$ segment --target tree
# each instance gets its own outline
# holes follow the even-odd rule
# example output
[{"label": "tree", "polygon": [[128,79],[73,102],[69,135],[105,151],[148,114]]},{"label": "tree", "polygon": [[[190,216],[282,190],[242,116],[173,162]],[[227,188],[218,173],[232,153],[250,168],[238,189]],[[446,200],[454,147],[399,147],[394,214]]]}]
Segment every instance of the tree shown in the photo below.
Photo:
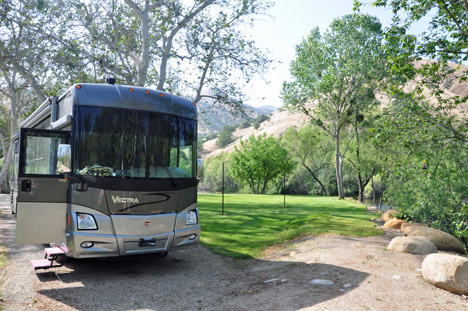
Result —
[{"label": "tree", "polygon": [[216,141],[216,145],[220,148],[224,148],[225,147],[234,141],[234,138],[231,131],[227,131],[223,130],[219,135]]},{"label": "tree", "polygon": [[[454,97],[448,90],[456,88],[467,81],[468,71],[462,64],[468,60],[468,6],[467,1],[455,0],[412,0],[377,0],[372,5],[391,8],[394,15],[392,24],[385,34],[388,45],[393,51],[389,60],[394,78],[398,77],[402,82],[412,81],[415,85],[412,89],[408,89],[407,84],[389,81],[386,90],[394,100],[385,110],[379,126],[375,127],[375,136],[385,158],[383,165],[387,202],[399,207],[407,219],[425,223],[453,234],[468,245],[468,225],[465,221],[468,215],[466,192],[466,148],[468,141],[468,125],[467,110],[459,106],[468,100],[466,92]],[[417,35],[411,34],[409,30],[414,23],[420,22],[424,18],[429,18],[427,30]],[[356,1],[355,9],[359,9],[361,5],[360,1]],[[422,167],[423,161],[428,164],[423,171]]]},{"label": "tree", "polygon": [[334,147],[328,143],[321,133],[317,129],[310,126],[306,126],[299,129],[298,131],[293,127],[288,128],[284,135],[287,147],[298,161],[308,172],[320,186],[323,195],[328,195],[325,185],[318,177],[318,173],[330,164],[332,148]]},{"label": "tree", "polygon": [[[152,86],[191,98],[196,102],[205,97],[212,97],[218,102],[239,109],[243,96],[242,87],[253,75],[260,74],[270,63],[267,54],[256,48],[255,43],[240,32],[239,28],[251,26],[254,17],[265,14],[270,5],[262,0],[210,0],[174,1],[150,0],[92,1],[68,0],[54,1],[48,0],[21,0],[17,1],[0,1],[0,88],[3,93],[2,104],[9,106],[12,133],[17,133],[17,120],[24,112],[22,108],[15,109],[17,103],[35,103],[42,102],[49,96],[57,96],[63,86],[78,82],[101,82],[104,75],[114,76],[122,83]],[[7,157],[0,180],[5,181],[9,166]],[[26,99],[19,98],[19,94],[28,95]]]},{"label": "tree", "polygon": [[[389,1],[385,0],[376,0],[372,5],[380,7],[389,7],[393,12],[393,22],[390,28],[386,30],[385,37],[392,52],[390,56],[390,60],[393,76],[398,76],[401,82],[412,81],[418,83],[412,90],[408,90],[403,83],[390,83],[387,87],[387,92],[394,97],[406,98],[410,100],[402,100],[398,103],[419,102],[432,98],[432,104],[427,111],[432,117],[426,117],[424,122],[429,124],[436,124],[451,137],[457,140],[468,141],[468,131],[467,112],[457,108],[468,100],[468,94],[457,96],[447,94],[446,89],[451,85],[467,81],[468,70],[462,69],[460,65],[468,60],[468,21],[466,17],[468,13],[468,3],[463,0],[416,0],[412,1],[402,0]],[[417,35],[412,34],[408,31],[412,25],[419,22],[426,17],[430,17],[427,30]],[[355,9],[359,10],[362,5],[360,1],[355,1]],[[411,107],[407,107],[407,113],[412,115]]]},{"label": "tree", "polygon": [[219,135],[217,141],[216,140],[216,145],[221,148],[225,147],[234,141],[235,139],[233,136],[233,132],[236,130],[237,126],[233,125],[225,125],[223,129]]},{"label": "tree", "polygon": [[243,129],[247,128],[251,126],[251,122],[248,120],[244,120],[244,121],[240,123],[239,129]]},{"label": "tree", "polygon": [[294,167],[293,163],[288,154],[288,152],[284,147],[282,140],[264,134],[256,137],[253,135],[246,141],[241,140],[240,150],[236,147],[232,157],[231,172],[232,176],[247,183],[254,194],[264,194],[268,184],[272,180],[276,178],[284,172],[289,173]]},{"label": "tree", "polygon": [[349,141],[343,146],[342,138],[344,130],[348,127],[351,116],[357,109],[362,113],[374,105],[376,101],[369,101],[367,97],[363,98],[362,94],[375,94],[379,89],[380,83],[387,74],[386,63],[386,55],[383,43],[381,25],[377,18],[368,15],[352,14],[334,20],[322,37],[318,28],[314,29],[308,37],[295,48],[297,57],[292,63],[290,69],[293,81],[284,83],[282,92],[285,104],[288,108],[301,111],[307,115],[320,127],[334,139],[335,147],[335,158],[337,185],[339,198],[344,198],[343,181],[343,162]]},{"label": "tree", "polygon": [[204,179],[201,187],[206,188],[212,191],[221,191],[223,186],[223,162],[224,164],[224,188],[226,192],[234,192],[239,189],[239,185],[237,181],[232,177],[230,173],[231,157],[231,153],[221,153],[221,154],[207,158],[204,164]]},{"label": "tree", "polygon": [[12,144],[11,139],[17,131],[19,118],[26,113],[33,107],[35,102],[42,102],[46,100],[48,92],[53,93],[54,89],[50,84],[61,85],[54,80],[55,64],[53,60],[56,55],[56,43],[52,38],[54,33],[60,32],[62,28],[55,21],[58,12],[51,7],[48,1],[21,0],[16,2],[6,1],[0,2],[0,87],[2,111],[9,122],[9,137],[2,137],[2,141],[5,140],[4,148],[8,139],[9,150],[3,154],[4,161],[0,177],[0,188],[2,192],[9,192],[8,181],[8,172],[12,157]]},{"label": "tree", "polygon": [[[359,195],[358,199],[362,204],[364,201],[364,189],[378,171],[378,161],[376,158],[378,153],[373,147],[372,142],[373,136],[369,134],[369,130],[372,129],[374,121],[380,117],[381,113],[381,109],[377,109],[374,111],[369,111],[365,114],[362,113],[356,105],[354,114],[350,121],[352,129],[350,133],[354,138],[350,145],[350,150],[352,150],[347,158],[348,162],[350,162],[356,173]],[[370,102],[369,106],[379,106],[374,94],[367,89],[364,89],[364,94],[363,92],[358,99],[362,102]]]},{"label": "tree", "polygon": [[[427,106],[431,106],[428,102],[416,103],[411,101],[405,104],[391,106],[387,108],[375,128],[375,142],[381,156],[382,175],[386,188],[385,193],[386,203],[398,207],[407,220],[423,223],[450,233],[468,245],[468,225],[466,221],[468,214],[466,194],[468,190],[466,183],[468,177],[466,143],[455,139],[448,138],[445,130],[436,124],[431,125],[423,121],[432,115],[426,113]],[[420,114],[407,114],[406,106],[413,106],[414,112],[420,106]],[[423,170],[423,161],[427,164]]]},{"label": "tree", "polygon": [[216,102],[239,107],[243,96],[240,81],[248,82],[253,75],[261,73],[270,62],[264,53],[257,48],[252,40],[248,40],[238,29],[249,25],[255,16],[264,14],[269,5],[260,0],[208,0],[170,1],[154,0],[94,1],[65,0],[74,17],[70,22],[81,31],[70,32],[76,42],[84,42],[79,47],[78,53],[92,60],[92,67],[102,74],[112,75],[128,84],[134,84],[142,86],[155,85],[158,90],[166,90],[199,101],[203,98],[212,98]]}]

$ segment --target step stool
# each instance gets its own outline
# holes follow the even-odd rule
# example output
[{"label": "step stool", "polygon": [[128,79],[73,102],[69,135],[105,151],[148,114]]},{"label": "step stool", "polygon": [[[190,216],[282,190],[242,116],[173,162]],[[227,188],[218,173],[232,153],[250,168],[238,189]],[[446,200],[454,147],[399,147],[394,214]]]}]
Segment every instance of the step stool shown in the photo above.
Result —
[{"label": "step stool", "polygon": [[[61,264],[57,263],[57,258],[61,255],[65,255],[67,251],[66,247],[52,247],[50,248],[46,248],[44,249],[45,255],[44,259],[40,259],[32,260],[30,262],[34,269],[35,270],[42,269],[46,269],[63,266],[63,264]],[[54,266],[54,260],[56,264]]]}]

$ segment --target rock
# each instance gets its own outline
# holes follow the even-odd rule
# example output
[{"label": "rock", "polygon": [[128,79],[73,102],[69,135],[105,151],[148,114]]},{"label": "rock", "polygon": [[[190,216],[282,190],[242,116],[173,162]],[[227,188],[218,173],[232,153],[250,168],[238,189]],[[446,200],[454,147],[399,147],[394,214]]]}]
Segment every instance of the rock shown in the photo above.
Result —
[{"label": "rock", "polygon": [[393,218],[384,223],[384,227],[390,229],[400,229],[402,224],[407,222],[402,220],[394,218]]},{"label": "rock", "polygon": [[408,223],[406,222],[401,224],[401,228],[400,228],[403,232],[405,231],[407,227],[414,226],[425,226],[427,225],[416,223]]},{"label": "rock", "polygon": [[405,229],[405,234],[411,237],[422,236],[426,237],[434,243],[438,250],[451,251],[463,254],[466,253],[463,244],[457,239],[451,235],[445,232],[436,229],[423,226],[410,226]]},{"label": "rock", "polygon": [[396,237],[389,243],[388,250],[403,253],[407,253],[424,255],[433,253],[437,253],[437,249],[433,242],[426,237],[422,236],[418,236],[414,237]]},{"label": "rock", "polygon": [[282,280],[278,279],[271,279],[264,281],[264,283],[278,283]]},{"label": "rock", "polygon": [[455,255],[445,254],[431,254],[425,258],[422,264],[422,274],[424,279],[430,283],[438,287],[449,291],[453,293],[468,295],[468,259],[464,257]]},{"label": "rock", "polygon": [[381,219],[383,222],[387,222],[388,220],[392,219],[392,216],[398,213],[398,211],[393,209],[390,209],[388,210],[384,213],[382,214]]},{"label": "rock", "polygon": [[288,279],[270,279],[263,282],[263,283],[267,284],[271,284],[278,285],[283,283],[288,282]]},{"label": "rock", "polygon": [[398,275],[393,275],[392,278],[396,280],[400,280],[402,278]]},{"label": "rock", "polygon": [[329,280],[317,279],[315,279],[311,281],[311,284],[318,285],[334,285],[334,282]]}]

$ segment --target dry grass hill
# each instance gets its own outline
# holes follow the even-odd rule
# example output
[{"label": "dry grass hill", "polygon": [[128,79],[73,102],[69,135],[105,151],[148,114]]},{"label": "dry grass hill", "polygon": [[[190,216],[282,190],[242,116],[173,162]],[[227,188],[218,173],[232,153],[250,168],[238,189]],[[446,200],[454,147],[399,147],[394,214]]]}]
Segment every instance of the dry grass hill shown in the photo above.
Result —
[{"label": "dry grass hill", "polygon": [[243,129],[235,131],[233,135],[237,140],[227,146],[223,150],[216,146],[216,139],[208,141],[203,144],[204,149],[207,153],[205,157],[215,156],[223,152],[230,152],[234,150],[234,146],[238,145],[241,139],[247,140],[246,139],[253,134],[257,136],[266,132],[267,136],[273,135],[274,137],[278,137],[288,129],[291,126],[301,127],[307,123],[308,119],[303,113],[290,113],[281,109],[275,111],[270,115],[270,119],[261,123],[259,128],[256,130],[253,126]]}]

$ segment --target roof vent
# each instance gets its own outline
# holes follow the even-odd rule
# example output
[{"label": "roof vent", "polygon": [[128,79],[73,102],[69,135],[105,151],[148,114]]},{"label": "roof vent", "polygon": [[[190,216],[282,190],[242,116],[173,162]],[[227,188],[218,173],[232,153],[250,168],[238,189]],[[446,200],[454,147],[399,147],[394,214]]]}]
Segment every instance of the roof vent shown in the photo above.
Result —
[{"label": "roof vent", "polygon": [[106,77],[106,80],[105,78],[106,83],[113,85],[115,84],[116,80],[114,77]]}]

